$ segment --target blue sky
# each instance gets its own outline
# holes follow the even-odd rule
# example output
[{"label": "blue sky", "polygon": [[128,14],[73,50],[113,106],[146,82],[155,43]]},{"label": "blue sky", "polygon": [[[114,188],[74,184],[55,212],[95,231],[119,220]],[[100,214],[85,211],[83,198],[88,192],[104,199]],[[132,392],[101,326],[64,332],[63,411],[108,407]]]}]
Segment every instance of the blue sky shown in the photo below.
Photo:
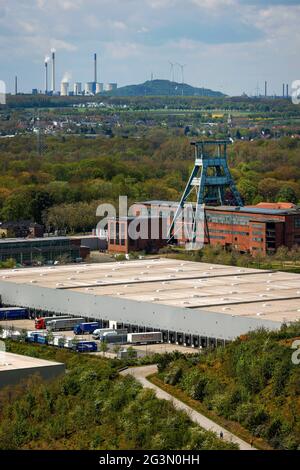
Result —
[{"label": "blue sky", "polygon": [[[289,83],[300,78],[299,48],[300,44],[300,0],[81,0],[0,0],[0,79],[6,82],[9,91],[13,89],[14,75],[18,74],[21,91],[28,91],[32,88],[42,88],[44,79],[44,56],[49,55],[51,47],[57,50],[57,84],[67,72],[72,81],[91,81],[93,76],[92,54],[98,52],[101,69],[99,81],[116,82],[120,85],[144,82],[153,74],[155,78],[171,78],[169,61],[185,64],[185,81],[193,85],[209,87],[229,94],[254,93],[258,85],[263,89],[264,80],[268,80],[270,92],[280,94],[283,82]],[[181,80],[180,70],[178,66],[175,70],[175,78]]]}]

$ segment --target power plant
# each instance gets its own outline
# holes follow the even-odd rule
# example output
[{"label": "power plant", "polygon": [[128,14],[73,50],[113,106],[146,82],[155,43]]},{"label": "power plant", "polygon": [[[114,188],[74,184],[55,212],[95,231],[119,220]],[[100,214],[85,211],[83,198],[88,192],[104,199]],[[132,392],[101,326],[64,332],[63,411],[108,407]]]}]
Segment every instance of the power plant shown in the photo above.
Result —
[{"label": "power plant", "polygon": [[[92,96],[103,93],[105,91],[113,91],[117,89],[117,83],[110,83],[106,84],[98,82],[98,60],[97,53],[94,53],[93,58],[93,81],[87,82],[82,87],[82,82],[78,81],[74,82],[73,87],[73,91],[70,91],[70,83],[69,79],[70,78],[66,79],[66,73],[61,82],[60,87],[60,91],[56,90],[56,50],[51,48],[51,58],[46,55],[44,63],[45,69],[45,81],[44,90],[45,94],[57,95],[64,96]],[[49,74],[48,65],[51,60],[51,87],[49,91]],[[38,91],[39,90],[35,89],[37,95]]]}]

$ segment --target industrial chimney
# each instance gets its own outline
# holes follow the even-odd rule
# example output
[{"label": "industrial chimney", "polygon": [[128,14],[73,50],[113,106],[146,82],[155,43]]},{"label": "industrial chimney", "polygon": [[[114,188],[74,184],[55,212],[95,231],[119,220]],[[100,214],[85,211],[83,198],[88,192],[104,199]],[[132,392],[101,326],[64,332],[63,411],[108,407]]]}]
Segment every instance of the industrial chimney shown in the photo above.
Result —
[{"label": "industrial chimney", "polygon": [[94,82],[96,85],[97,81],[97,55],[95,52],[94,57]]},{"label": "industrial chimney", "polygon": [[55,54],[55,50],[52,50],[52,92],[55,93],[56,86],[55,81],[55,59],[56,61]]},{"label": "industrial chimney", "polygon": [[48,64],[50,60],[50,59],[47,55],[45,58],[45,94],[48,94],[49,89],[48,88]]}]

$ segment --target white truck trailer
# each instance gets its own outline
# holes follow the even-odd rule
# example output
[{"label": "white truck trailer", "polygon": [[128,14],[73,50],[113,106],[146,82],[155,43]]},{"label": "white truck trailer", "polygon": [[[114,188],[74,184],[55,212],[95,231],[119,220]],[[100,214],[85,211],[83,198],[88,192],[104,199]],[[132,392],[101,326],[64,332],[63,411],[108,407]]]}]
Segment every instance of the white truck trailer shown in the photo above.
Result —
[{"label": "white truck trailer", "polygon": [[162,333],[160,332],[141,332],[139,333],[129,333],[127,336],[127,342],[131,344],[142,344],[157,343],[161,343],[162,341]]},{"label": "white truck trailer", "polygon": [[70,318],[59,319],[55,319],[47,323],[47,330],[50,331],[69,331],[73,330],[75,326],[79,324],[84,322],[84,318],[74,318],[70,317]]}]

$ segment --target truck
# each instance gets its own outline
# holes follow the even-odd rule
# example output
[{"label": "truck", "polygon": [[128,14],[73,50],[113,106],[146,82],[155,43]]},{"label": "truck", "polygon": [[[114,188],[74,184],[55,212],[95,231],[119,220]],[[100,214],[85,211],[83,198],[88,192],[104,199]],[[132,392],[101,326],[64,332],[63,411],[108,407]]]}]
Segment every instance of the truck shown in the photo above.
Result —
[{"label": "truck", "polygon": [[127,334],[128,330],[126,329],[120,329],[118,330],[110,328],[104,328],[100,329],[96,329],[93,333],[93,339],[99,340],[105,333],[111,333],[119,335]]},{"label": "truck", "polygon": [[73,330],[75,326],[85,321],[84,320],[83,318],[75,318],[69,317],[67,318],[61,318],[53,319],[47,322],[47,330],[50,331],[64,331],[64,330],[68,331]]},{"label": "truck", "polygon": [[161,343],[162,341],[162,333],[160,332],[141,332],[139,333],[129,333],[127,337],[127,342],[131,344],[140,344],[157,343]]},{"label": "truck", "polygon": [[47,333],[31,332],[28,335],[26,340],[29,342],[37,343],[39,344],[43,344],[47,345],[48,344],[48,340]]},{"label": "truck", "polygon": [[65,319],[72,318],[69,316],[53,316],[51,317],[46,317],[36,318],[35,321],[35,328],[38,330],[42,330],[47,329],[47,326],[48,322],[49,322],[56,319]]},{"label": "truck", "polygon": [[93,341],[80,341],[75,343],[74,344],[72,348],[72,349],[77,352],[97,352],[97,343]]},{"label": "truck", "polygon": [[102,324],[99,322],[92,322],[88,323],[81,323],[77,324],[74,328],[74,331],[75,335],[79,335],[90,334],[94,333],[94,331],[100,328],[101,328]]},{"label": "truck", "polygon": [[66,340],[65,336],[61,335],[54,335],[53,338],[49,344],[50,344],[59,348],[64,348],[65,346]]},{"label": "truck", "polygon": [[12,307],[9,307],[5,308],[0,308],[0,320],[13,320],[28,319],[29,317],[29,313],[27,309],[26,308]]},{"label": "truck", "polygon": [[127,333],[119,334],[115,331],[114,332],[110,332],[102,333],[104,334],[99,337],[100,342],[104,342],[110,344],[126,344],[127,342]]}]

